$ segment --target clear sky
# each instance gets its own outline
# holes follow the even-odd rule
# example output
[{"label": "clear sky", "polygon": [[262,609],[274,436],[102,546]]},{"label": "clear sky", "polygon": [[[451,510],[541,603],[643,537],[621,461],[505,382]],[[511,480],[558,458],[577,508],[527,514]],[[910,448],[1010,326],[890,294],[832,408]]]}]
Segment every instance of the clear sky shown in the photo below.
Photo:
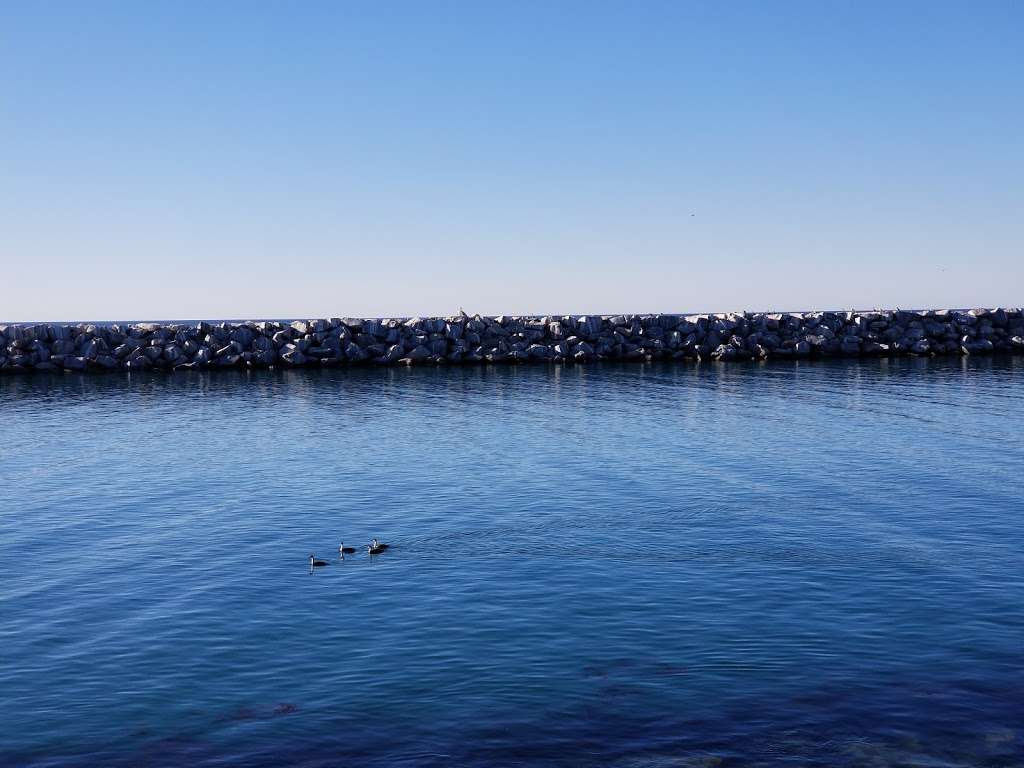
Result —
[{"label": "clear sky", "polygon": [[1003,305],[1024,304],[1024,2],[741,2],[523,2],[51,2],[0,2],[0,320],[227,318],[473,313],[561,313]]}]

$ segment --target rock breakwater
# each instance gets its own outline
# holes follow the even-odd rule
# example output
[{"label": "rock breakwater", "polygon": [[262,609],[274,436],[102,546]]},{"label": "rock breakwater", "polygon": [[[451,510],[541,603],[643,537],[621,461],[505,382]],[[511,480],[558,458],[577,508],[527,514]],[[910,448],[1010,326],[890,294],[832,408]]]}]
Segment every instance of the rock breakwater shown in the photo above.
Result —
[{"label": "rock breakwater", "polygon": [[733,360],[915,355],[922,356],[1024,352],[1024,318],[1020,309],[703,314],[697,315],[471,316],[464,314],[443,318],[381,319],[336,318],[289,322],[86,324],[0,324],[0,373],[59,371],[85,372],[155,370],[180,371],[238,367],[514,363],[579,363],[604,360]]}]

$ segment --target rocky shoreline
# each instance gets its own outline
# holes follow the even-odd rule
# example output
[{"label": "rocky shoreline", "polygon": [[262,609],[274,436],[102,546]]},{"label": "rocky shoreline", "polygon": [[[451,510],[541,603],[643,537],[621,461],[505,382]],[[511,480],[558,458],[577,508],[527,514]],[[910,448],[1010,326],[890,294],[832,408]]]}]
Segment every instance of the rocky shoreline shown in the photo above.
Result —
[{"label": "rocky shoreline", "polygon": [[794,313],[732,313],[689,315],[481,316],[461,315],[444,318],[381,319],[336,318],[289,322],[88,324],[0,324],[0,373],[137,371],[142,370],[180,371],[248,367],[521,363],[581,363],[604,360],[644,361],[657,360],[739,360],[793,358],[964,355],[1024,352],[1024,317],[1020,309],[816,312]]}]

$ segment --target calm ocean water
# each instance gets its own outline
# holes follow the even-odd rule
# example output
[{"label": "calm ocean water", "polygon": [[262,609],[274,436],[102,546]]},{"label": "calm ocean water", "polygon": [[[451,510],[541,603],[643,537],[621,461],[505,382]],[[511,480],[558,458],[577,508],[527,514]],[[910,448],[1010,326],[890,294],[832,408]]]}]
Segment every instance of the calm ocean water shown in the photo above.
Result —
[{"label": "calm ocean water", "polygon": [[[653,766],[848,765],[1007,766],[1024,762],[1024,358],[861,362],[261,372],[154,376],[0,378],[0,764],[32,766]],[[395,546],[382,556],[337,558],[337,543],[363,544],[375,535]],[[310,575],[310,551],[332,563]]]}]

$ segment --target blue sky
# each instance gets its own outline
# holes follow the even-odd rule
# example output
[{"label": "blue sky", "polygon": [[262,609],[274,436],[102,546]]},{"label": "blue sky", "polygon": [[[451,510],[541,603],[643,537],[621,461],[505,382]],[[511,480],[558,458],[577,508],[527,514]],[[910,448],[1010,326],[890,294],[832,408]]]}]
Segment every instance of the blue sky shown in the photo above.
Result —
[{"label": "blue sky", "polygon": [[918,306],[1020,305],[1024,297],[1024,2],[465,2],[138,3],[5,2],[0,9],[0,317],[7,320],[449,314],[459,309],[491,313],[627,312]]}]

